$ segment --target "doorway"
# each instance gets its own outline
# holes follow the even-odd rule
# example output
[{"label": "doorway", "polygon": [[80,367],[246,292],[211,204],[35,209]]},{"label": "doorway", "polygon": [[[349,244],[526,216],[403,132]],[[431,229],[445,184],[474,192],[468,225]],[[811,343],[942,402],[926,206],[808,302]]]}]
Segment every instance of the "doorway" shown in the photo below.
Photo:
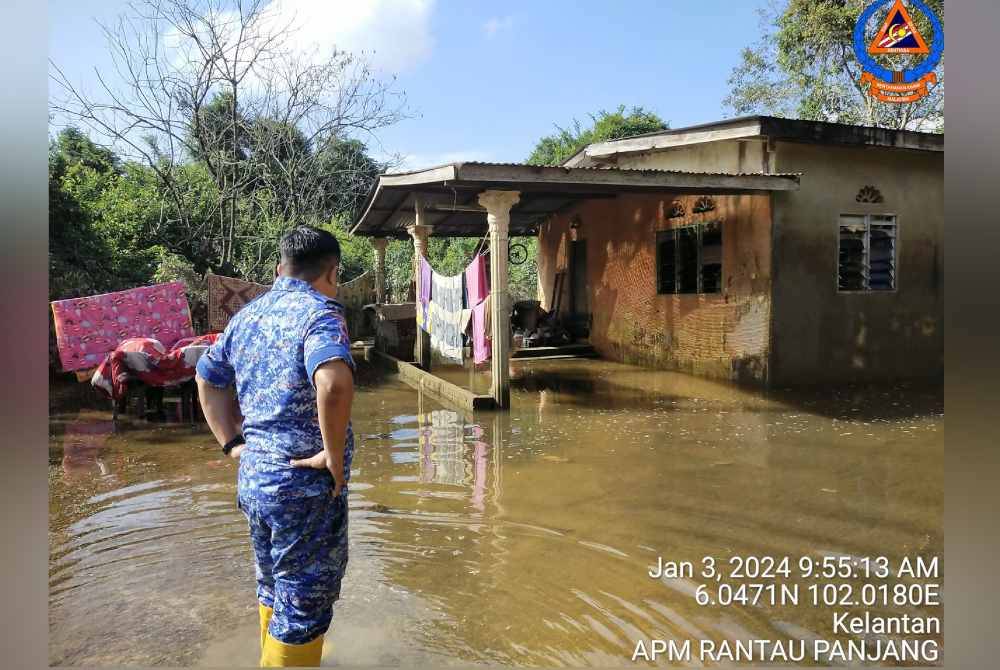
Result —
[{"label": "doorway", "polygon": [[570,241],[569,256],[569,283],[570,295],[567,328],[573,337],[579,339],[589,338],[591,319],[589,300],[589,293],[587,289],[587,251],[586,240],[578,239]]}]

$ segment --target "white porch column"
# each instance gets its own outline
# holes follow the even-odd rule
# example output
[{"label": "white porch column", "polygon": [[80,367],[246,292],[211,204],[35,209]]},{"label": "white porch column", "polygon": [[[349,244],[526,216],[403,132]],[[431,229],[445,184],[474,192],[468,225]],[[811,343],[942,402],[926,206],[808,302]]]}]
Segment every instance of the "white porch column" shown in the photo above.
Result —
[{"label": "white porch column", "polygon": [[[420,279],[419,272],[421,256],[426,256],[427,250],[427,241],[433,229],[426,222],[422,200],[415,196],[414,201],[415,222],[412,226],[407,227],[407,231],[413,240],[414,247],[413,274],[416,292],[414,293],[419,303],[419,283]],[[430,370],[431,360],[430,337],[423,329],[418,326],[416,336],[414,352],[416,364],[425,370]]]},{"label": "white porch column", "polygon": [[490,243],[490,278],[492,301],[491,335],[492,343],[491,369],[492,375],[491,394],[499,408],[509,408],[510,382],[509,375],[510,335],[510,305],[508,263],[508,252],[510,209],[520,201],[520,193],[516,191],[487,190],[479,194],[478,201],[487,211]]},{"label": "white porch column", "polygon": [[371,241],[374,251],[374,263],[376,304],[382,304],[386,302],[385,287],[385,254],[388,243],[388,238],[373,238]]}]

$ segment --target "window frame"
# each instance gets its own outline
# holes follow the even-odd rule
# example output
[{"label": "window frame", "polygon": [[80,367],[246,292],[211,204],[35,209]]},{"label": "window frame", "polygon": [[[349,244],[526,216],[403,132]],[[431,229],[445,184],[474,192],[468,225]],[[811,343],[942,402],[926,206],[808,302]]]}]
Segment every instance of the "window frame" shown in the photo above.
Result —
[{"label": "window frame", "polygon": [[[722,219],[714,219],[710,221],[693,223],[657,230],[654,237],[656,272],[655,280],[657,296],[682,295],[720,295],[724,292],[722,278],[725,269],[724,254],[724,228]],[[719,288],[716,292],[704,292],[703,243],[703,234],[706,227],[712,224],[719,225],[720,235],[720,275]],[[696,274],[697,278],[695,291],[683,291],[678,290],[681,284],[680,271],[681,267],[680,258],[681,248],[679,231],[683,229],[694,229],[696,233]],[[661,255],[661,245],[665,237],[671,237],[673,241],[674,253],[674,290],[670,292],[661,292],[661,270],[662,266]]]},{"label": "window frame", "polygon": [[[900,251],[899,218],[897,213],[893,212],[869,211],[849,211],[841,211],[836,217],[835,224],[835,270],[833,280],[836,293],[847,295],[893,294],[898,292],[900,280],[899,267]],[[864,219],[865,226],[864,237],[864,247],[866,270],[866,288],[860,289],[840,289],[840,250],[842,221],[843,217],[860,217]],[[873,217],[891,217],[894,230],[893,243],[893,287],[888,289],[874,289],[870,288],[871,248],[871,229]]]}]

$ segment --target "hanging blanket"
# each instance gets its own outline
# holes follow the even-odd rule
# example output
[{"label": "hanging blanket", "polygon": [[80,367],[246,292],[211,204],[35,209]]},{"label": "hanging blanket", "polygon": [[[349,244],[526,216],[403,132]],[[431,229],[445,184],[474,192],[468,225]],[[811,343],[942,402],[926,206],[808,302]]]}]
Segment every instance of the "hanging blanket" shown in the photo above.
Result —
[{"label": "hanging blanket", "polygon": [[484,300],[489,293],[489,270],[488,257],[484,254],[480,254],[472,261],[465,271],[467,296],[468,300],[467,304],[471,306],[475,306]]},{"label": "hanging blanket", "polygon": [[99,366],[91,381],[93,386],[116,401],[124,395],[128,380],[138,379],[151,386],[175,386],[194,378],[197,361],[217,339],[218,333],[194,337],[188,337],[175,342],[169,350],[161,341],[150,338],[132,338],[124,341],[112,352],[106,355],[104,362]]},{"label": "hanging blanket", "polygon": [[425,257],[421,256],[418,262],[418,276],[416,296],[417,309],[416,316],[417,324],[427,332],[431,333],[431,325],[429,319],[429,307],[432,296],[432,283],[433,271]]},{"label": "hanging blanket", "polygon": [[239,279],[212,274],[208,274],[206,278],[208,289],[208,330],[212,332],[219,332],[223,331],[231,318],[247,303],[271,289],[267,286]]},{"label": "hanging blanket", "polygon": [[474,360],[475,365],[482,363],[490,358],[491,352],[490,326],[488,320],[490,304],[489,299],[490,294],[488,258],[484,253],[475,258],[465,271],[467,298],[467,304],[472,306],[472,333]]},{"label": "hanging blanket", "polygon": [[478,365],[488,360],[491,356],[492,341],[491,336],[491,313],[492,299],[490,294],[485,299],[473,308],[472,326],[474,363]]},{"label": "hanging blanket", "polygon": [[375,275],[373,271],[367,271],[350,281],[339,285],[337,292],[337,301],[349,309],[361,309],[366,305],[374,302],[375,292]]},{"label": "hanging blanket", "polygon": [[69,371],[91,368],[98,364],[124,340],[135,337],[153,337],[169,347],[182,338],[194,335],[184,283],[172,282],[100,295],[51,302],[60,359],[64,370]]},{"label": "hanging blanket", "polygon": [[338,286],[337,299],[345,308],[348,332],[354,337],[360,339],[369,334],[365,329],[365,322],[363,308],[375,301],[375,272],[368,271],[354,279]]},{"label": "hanging blanket", "polygon": [[432,350],[438,352],[442,358],[461,364],[463,359],[462,322],[463,294],[463,273],[449,278],[432,271],[431,300],[429,306],[429,330]]}]

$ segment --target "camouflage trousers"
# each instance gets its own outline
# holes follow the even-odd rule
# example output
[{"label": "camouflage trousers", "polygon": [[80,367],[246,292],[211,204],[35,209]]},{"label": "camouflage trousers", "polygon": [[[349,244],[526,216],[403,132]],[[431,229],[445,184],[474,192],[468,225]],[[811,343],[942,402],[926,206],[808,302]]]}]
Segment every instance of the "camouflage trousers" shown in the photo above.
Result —
[{"label": "camouflage trousers", "polygon": [[286,644],[303,644],[325,634],[332,621],[334,602],[339,599],[341,583],[348,562],[348,528],[347,491],[345,486],[340,496],[334,497],[332,493],[275,502],[246,495],[239,497],[238,504],[248,520],[254,555],[258,601],[274,611],[268,628],[270,636]]}]

